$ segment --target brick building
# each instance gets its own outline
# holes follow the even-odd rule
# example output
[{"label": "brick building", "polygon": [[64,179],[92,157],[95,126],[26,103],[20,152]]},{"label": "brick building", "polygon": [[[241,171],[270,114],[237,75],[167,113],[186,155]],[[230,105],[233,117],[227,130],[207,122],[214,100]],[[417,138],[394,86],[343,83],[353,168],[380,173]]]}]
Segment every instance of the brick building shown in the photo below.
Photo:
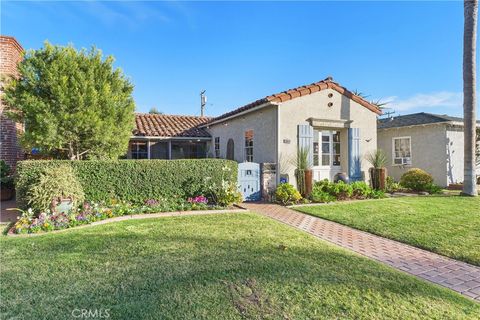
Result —
[{"label": "brick building", "polygon": [[[3,99],[0,99],[0,159],[5,160],[14,170],[17,161],[24,159],[24,153],[21,149],[17,139],[19,131],[23,130],[21,125],[14,122],[5,116],[4,111],[4,103]],[[17,63],[21,61],[24,51],[22,47],[14,37],[0,35],[0,94],[2,94],[5,81],[10,77],[18,77]]]}]

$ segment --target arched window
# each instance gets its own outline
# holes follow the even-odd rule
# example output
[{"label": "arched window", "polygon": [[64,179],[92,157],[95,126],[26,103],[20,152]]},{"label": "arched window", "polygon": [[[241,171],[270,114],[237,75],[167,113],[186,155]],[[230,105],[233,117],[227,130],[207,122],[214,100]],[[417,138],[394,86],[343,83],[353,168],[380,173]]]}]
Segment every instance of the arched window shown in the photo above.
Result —
[{"label": "arched window", "polygon": [[229,160],[234,160],[234,143],[233,139],[230,138],[227,143],[227,147],[226,158]]}]

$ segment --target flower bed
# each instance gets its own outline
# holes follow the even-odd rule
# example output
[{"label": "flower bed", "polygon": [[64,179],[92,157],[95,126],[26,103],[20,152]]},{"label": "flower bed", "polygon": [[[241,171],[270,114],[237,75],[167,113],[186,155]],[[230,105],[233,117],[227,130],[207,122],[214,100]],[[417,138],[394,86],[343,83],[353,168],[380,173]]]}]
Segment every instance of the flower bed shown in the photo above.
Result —
[{"label": "flower bed", "polygon": [[326,203],[335,201],[352,200],[375,199],[384,198],[385,196],[383,191],[373,189],[364,182],[363,181],[359,181],[348,184],[341,181],[337,182],[331,182],[326,179],[324,180],[315,182],[311,192],[307,198],[302,198],[300,194],[292,185],[286,183],[278,185],[276,192],[276,201],[284,205],[304,204],[313,203]]},{"label": "flower bed", "polygon": [[198,196],[187,200],[179,199],[170,200],[164,199],[149,199],[143,204],[137,205],[124,201],[120,201],[112,200],[108,203],[101,203],[85,202],[77,209],[66,212],[52,212],[48,210],[37,214],[31,209],[22,212],[21,216],[10,230],[16,234],[28,234],[66,229],[99,221],[115,217],[130,215],[143,214],[178,211],[213,210],[225,209],[226,208],[218,205],[209,204],[207,198],[203,196]]}]

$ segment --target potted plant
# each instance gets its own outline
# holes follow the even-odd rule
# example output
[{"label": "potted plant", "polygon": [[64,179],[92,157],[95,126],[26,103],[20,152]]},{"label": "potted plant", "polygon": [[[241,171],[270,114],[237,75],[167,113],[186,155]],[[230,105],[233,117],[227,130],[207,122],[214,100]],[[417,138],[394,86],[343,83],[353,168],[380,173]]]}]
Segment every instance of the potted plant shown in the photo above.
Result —
[{"label": "potted plant", "polygon": [[297,157],[293,159],[293,164],[296,168],[295,173],[297,182],[297,186],[298,190],[302,196],[306,197],[310,194],[312,190],[313,176],[311,168],[311,164],[309,158],[309,148],[298,148]]},{"label": "potted plant", "polygon": [[0,168],[1,172],[0,173],[1,195],[1,201],[4,201],[12,199],[14,195],[14,185],[13,178],[11,174],[11,169],[9,165],[3,160],[1,160],[0,163]]},{"label": "potted plant", "polygon": [[383,150],[377,149],[365,155],[366,160],[373,166],[369,170],[370,179],[370,183],[372,188],[378,190],[385,190],[386,186],[387,170],[385,166],[387,162],[387,158]]}]

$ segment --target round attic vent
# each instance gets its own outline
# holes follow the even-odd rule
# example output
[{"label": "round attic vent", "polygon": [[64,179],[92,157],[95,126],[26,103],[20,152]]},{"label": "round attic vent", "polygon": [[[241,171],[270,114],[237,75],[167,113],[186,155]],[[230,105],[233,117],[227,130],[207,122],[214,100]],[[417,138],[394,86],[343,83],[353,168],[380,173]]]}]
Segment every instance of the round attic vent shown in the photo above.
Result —
[{"label": "round attic vent", "polygon": [[328,104],[328,107],[332,107],[333,105],[332,101],[331,103],[330,101]]},{"label": "round attic vent", "polygon": [[330,98],[334,97],[333,96],[333,93],[329,93],[328,96]]}]

